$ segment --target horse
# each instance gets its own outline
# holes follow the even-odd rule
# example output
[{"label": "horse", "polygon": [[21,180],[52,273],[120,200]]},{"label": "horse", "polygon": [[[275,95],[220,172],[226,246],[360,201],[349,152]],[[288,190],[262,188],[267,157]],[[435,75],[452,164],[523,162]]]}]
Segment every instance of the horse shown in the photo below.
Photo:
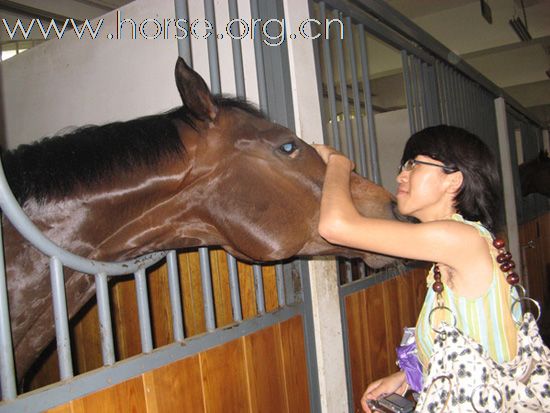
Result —
[{"label": "horse", "polygon": [[[175,80],[183,105],[166,113],[98,126],[88,126],[63,136],[50,137],[3,154],[3,164],[10,187],[28,217],[52,242],[73,253],[93,260],[112,261],[127,260],[150,252],[206,246],[219,246],[245,262],[273,262],[297,256],[335,255],[347,257],[362,257],[369,267],[378,268],[392,263],[394,258],[353,250],[330,244],[320,237],[317,230],[320,200],[326,166],[314,149],[288,129],[271,121],[253,105],[241,99],[212,94],[201,77],[179,57],[175,67]],[[43,256],[19,234],[8,220],[4,219],[5,252],[10,313],[17,377],[21,379],[55,335],[47,257]],[[395,219],[393,198],[385,189],[353,173],[351,186],[354,200],[360,212],[368,216]],[[68,314],[72,318],[95,293],[93,277],[66,269],[65,280]]]},{"label": "horse", "polygon": [[522,196],[526,196],[533,193],[538,193],[550,197],[550,158],[548,155],[548,151],[543,151],[541,150],[536,158],[529,161],[525,162],[519,166],[520,182],[521,186]]}]

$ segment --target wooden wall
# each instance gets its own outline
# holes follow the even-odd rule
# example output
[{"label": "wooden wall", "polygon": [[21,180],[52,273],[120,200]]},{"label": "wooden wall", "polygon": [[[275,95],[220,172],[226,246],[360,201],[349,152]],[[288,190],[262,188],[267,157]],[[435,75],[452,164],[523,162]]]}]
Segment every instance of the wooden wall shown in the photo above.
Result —
[{"label": "wooden wall", "polygon": [[47,413],[82,413],[87,412],[118,413],[122,412],[149,413],[179,412],[206,413],[256,413],[306,413],[310,411],[302,317],[297,315],[291,319],[260,331],[143,374],[127,381],[47,411]]},{"label": "wooden wall", "polygon": [[542,316],[538,323],[542,334],[546,341],[547,346],[550,344],[550,249],[550,212],[546,212],[545,214],[522,225],[519,232],[520,244],[523,254],[524,262],[523,268],[519,269],[519,273],[522,277],[522,283],[529,286],[529,296],[538,301],[542,308]]}]

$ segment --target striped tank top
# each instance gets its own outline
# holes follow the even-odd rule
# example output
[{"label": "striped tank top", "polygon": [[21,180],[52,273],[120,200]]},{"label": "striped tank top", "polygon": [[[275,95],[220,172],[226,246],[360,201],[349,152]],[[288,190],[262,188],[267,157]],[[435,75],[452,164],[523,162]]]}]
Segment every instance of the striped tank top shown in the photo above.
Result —
[{"label": "striped tank top", "polygon": [[[511,307],[513,299],[517,296],[516,291],[512,290],[498,264],[495,259],[497,252],[492,246],[492,234],[478,222],[466,221],[460,214],[453,214],[452,219],[472,226],[478,229],[479,233],[488,242],[493,264],[492,281],[487,291],[478,298],[468,298],[455,295],[451,289],[445,284],[442,294],[444,305],[451,309],[456,318],[456,325],[459,330],[483,346],[492,359],[500,363],[510,360],[516,356],[517,338],[517,327],[512,317]],[[430,326],[429,315],[432,309],[436,307],[436,294],[431,287],[434,281],[433,265],[427,277],[428,291],[416,325],[416,337],[419,359],[426,372],[430,357],[432,353],[435,334]],[[432,314],[432,326],[436,328],[442,320],[452,325],[452,315],[446,310],[438,310]],[[514,318],[518,321],[521,317],[521,306],[517,305],[514,308]]]}]

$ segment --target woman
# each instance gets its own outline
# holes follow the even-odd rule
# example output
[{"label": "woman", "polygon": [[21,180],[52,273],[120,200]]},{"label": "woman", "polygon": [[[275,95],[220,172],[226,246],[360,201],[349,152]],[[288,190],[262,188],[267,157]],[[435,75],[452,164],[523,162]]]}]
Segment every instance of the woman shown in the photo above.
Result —
[{"label": "woman", "polygon": [[[353,204],[349,188],[349,179],[354,163],[328,146],[316,146],[317,150],[327,165],[321,205],[319,232],[329,242],[388,255],[431,262],[437,266],[443,286],[441,297],[457,318],[457,327],[481,344],[497,362],[509,361],[516,353],[517,330],[511,314],[511,297],[510,286],[495,260],[498,253],[493,245],[490,231],[494,230],[499,194],[499,178],[496,165],[488,147],[476,136],[460,128],[442,125],[425,129],[411,136],[405,147],[398,176],[397,205],[401,214],[417,218],[421,223],[416,224],[369,218],[360,215]],[[417,324],[416,335],[419,358],[425,373],[435,335],[428,320],[429,314],[436,305],[436,293],[431,289],[434,279],[433,266],[427,280],[429,289]],[[405,393],[408,387],[405,373],[401,371],[369,384],[361,401],[364,411],[371,412],[366,401],[391,393]],[[449,319],[449,315],[437,310],[432,321],[434,327],[443,319]]]}]

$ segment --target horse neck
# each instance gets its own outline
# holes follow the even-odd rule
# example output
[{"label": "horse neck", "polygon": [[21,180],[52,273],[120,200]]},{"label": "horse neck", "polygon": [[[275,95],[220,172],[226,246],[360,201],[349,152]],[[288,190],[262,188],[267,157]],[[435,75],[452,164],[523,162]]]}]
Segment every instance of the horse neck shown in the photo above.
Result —
[{"label": "horse neck", "polygon": [[38,202],[32,199],[26,202],[24,209],[31,219],[44,234],[57,244],[72,252],[89,258],[105,260],[119,260],[156,246],[149,245],[155,237],[155,229],[163,220],[171,218],[164,216],[160,206],[168,204],[180,189],[181,183],[185,180],[186,170],[177,172],[170,168],[170,163],[166,162],[162,167],[133,169],[126,174],[102,181],[102,183],[91,188],[79,187],[70,195]]}]

